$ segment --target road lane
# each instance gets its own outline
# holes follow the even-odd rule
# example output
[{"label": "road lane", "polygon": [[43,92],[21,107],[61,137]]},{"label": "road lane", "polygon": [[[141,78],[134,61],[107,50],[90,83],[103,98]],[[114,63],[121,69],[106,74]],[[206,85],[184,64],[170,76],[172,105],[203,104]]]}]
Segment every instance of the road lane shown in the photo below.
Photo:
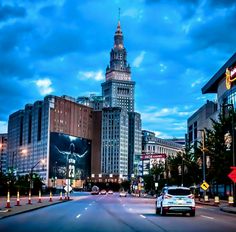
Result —
[{"label": "road lane", "polygon": [[[0,220],[0,231],[35,232],[40,231],[44,232],[48,231],[65,232],[69,231],[100,232],[142,232],[153,231],[162,232],[209,231],[219,232],[224,231],[231,232],[236,231],[236,215],[232,215],[227,213],[221,212],[218,207],[201,206],[197,206],[196,213],[196,217],[177,215],[168,215],[164,217],[159,215],[155,215],[154,199],[135,198],[130,196],[126,197],[120,197],[117,193],[113,195],[103,195],[93,196],[89,194],[82,193],[75,193],[72,201],[44,208],[34,211],[18,215]],[[77,196],[83,195],[84,199],[78,200]]]}]

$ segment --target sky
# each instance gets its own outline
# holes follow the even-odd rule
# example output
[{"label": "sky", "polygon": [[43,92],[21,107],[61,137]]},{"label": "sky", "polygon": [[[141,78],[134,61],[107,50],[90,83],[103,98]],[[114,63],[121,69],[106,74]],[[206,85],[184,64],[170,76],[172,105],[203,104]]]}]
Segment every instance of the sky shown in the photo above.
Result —
[{"label": "sky", "polygon": [[235,53],[236,27],[236,0],[230,0],[137,0],[22,0],[0,0],[0,133],[7,133],[8,116],[17,110],[24,109],[25,105],[42,99],[49,94],[59,96],[66,95],[74,97],[85,96],[92,94],[101,95],[101,85],[105,80],[105,71],[110,59],[110,51],[114,43],[114,35],[118,21],[118,11],[120,7],[120,19],[121,27],[124,37],[124,45],[128,53],[127,60],[131,67],[131,78],[135,83],[135,111],[140,113],[142,118],[142,129],[153,131],[159,138],[183,138],[187,130],[187,119],[208,100],[216,101],[216,96],[212,94],[202,94],[201,89],[219,69]]}]

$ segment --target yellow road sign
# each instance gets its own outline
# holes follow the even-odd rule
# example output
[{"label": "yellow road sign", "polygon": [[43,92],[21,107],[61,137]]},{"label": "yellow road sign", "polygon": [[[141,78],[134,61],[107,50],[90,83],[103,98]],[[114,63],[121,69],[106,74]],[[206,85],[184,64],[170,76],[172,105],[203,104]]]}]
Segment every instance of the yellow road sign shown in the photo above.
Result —
[{"label": "yellow road sign", "polygon": [[208,183],[204,181],[201,185],[200,187],[204,190],[207,190],[209,188],[209,184]]}]

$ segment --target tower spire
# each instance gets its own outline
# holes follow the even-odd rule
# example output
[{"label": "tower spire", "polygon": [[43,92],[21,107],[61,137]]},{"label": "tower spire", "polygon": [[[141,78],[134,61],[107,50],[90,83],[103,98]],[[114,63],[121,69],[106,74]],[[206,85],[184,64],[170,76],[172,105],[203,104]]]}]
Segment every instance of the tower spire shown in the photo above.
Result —
[{"label": "tower spire", "polygon": [[118,21],[120,21],[120,8],[118,8]]}]

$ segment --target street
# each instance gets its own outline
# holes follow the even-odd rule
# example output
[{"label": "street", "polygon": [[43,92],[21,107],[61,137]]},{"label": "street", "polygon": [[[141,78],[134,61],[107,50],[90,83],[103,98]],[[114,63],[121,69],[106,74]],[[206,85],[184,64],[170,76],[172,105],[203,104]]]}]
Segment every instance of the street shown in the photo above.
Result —
[{"label": "street", "polygon": [[[6,218],[0,220],[0,231],[15,231],[19,232],[36,231],[51,231],[64,232],[68,231],[101,232],[114,232],[118,231],[127,232],[145,232],[149,231],[172,232],[196,231],[219,232],[225,231],[230,232],[236,231],[236,215],[223,212],[217,207],[197,205],[195,217],[176,215],[159,216],[155,214],[154,203],[155,199],[133,197],[130,195],[121,198],[117,192],[112,195],[90,195],[89,193],[77,192],[72,195],[73,200],[62,204],[58,204]],[[80,200],[76,199],[80,196]]]}]

